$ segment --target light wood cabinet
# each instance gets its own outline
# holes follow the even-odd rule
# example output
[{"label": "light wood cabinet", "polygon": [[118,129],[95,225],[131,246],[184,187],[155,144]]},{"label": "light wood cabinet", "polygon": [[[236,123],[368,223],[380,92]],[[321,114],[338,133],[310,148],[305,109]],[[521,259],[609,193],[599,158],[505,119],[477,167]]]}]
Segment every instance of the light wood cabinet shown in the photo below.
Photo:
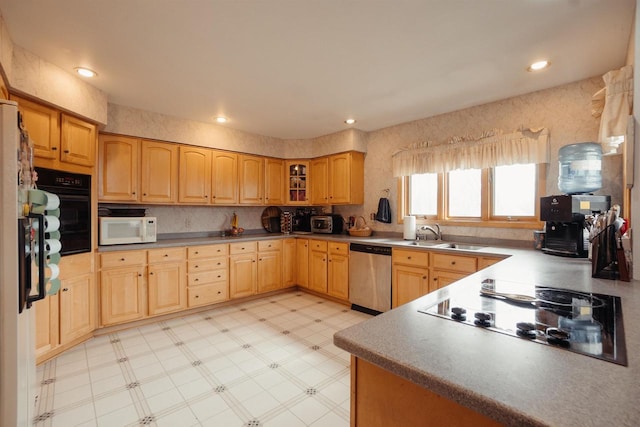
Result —
[{"label": "light wood cabinet", "polygon": [[349,245],[345,243],[328,242],[328,272],[327,291],[329,295],[348,301],[349,295]]},{"label": "light wood cabinet", "polygon": [[32,101],[16,96],[11,96],[12,100],[18,102],[18,108],[22,115],[24,125],[34,143],[34,156],[44,160],[43,166],[55,169],[64,169],[63,164],[77,165],[83,167],[93,167],[95,163],[96,137],[97,129],[95,125],[86,121]]},{"label": "light wood cabinet", "polygon": [[212,187],[211,192],[212,196],[211,203],[219,205],[223,205],[238,204],[238,155],[234,153],[214,150],[212,153]]},{"label": "light wood cabinet", "polygon": [[264,203],[264,161],[262,157],[241,154],[239,157],[239,204],[260,205]]},{"label": "light wood cabinet", "polygon": [[211,160],[211,150],[203,148],[188,146],[179,146],[179,195],[178,199],[180,203],[201,204],[208,204],[210,200],[211,188],[211,169],[212,165]]},{"label": "light wood cabinet", "polygon": [[429,253],[425,251],[400,249],[393,248],[392,253],[392,309],[427,294],[431,291],[429,277]]},{"label": "light wood cabinet", "polygon": [[140,201],[148,203],[160,203],[171,204],[177,202],[178,184],[178,146],[175,144],[143,140],[141,144],[140,191]]},{"label": "light wood cabinet", "polygon": [[303,287],[309,287],[309,262],[310,256],[309,243],[309,239],[296,239],[296,284]]},{"label": "light wood cabinet", "polygon": [[95,328],[95,313],[96,305],[95,276],[93,264],[94,257],[92,253],[63,257],[60,263],[61,271],[60,276],[61,286],[59,295],[60,344],[64,345],[84,336],[88,337]]},{"label": "light wood cabinet", "polygon": [[267,158],[264,160],[265,180],[264,203],[267,205],[282,205],[285,203],[284,194],[285,183],[284,182],[284,166],[285,164],[283,160],[271,158]]},{"label": "light wood cabinet", "polygon": [[164,248],[148,250],[148,312],[149,316],[164,314],[187,309],[186,262],[185,264],[186,252],[186,248]]},{"label": "light wood cabinet", "polygon": [[138,168],[140,143],[139,139],[107,134],[100,134],[98,148],[99,152],[98,161],[98,200],[105,201],[134,202],[138,200]]},{"label": "light wood cabinet", "polygon": [[105,326],[137,320],[144,318],[147,313],[146,271],[146,251],[125,251],[123,252],[112,252],[101,254],[100,293],[101,323]]},{"label": "light wood cabinet", "polygon": [[230,292],[230,298],[238,298],[252,295],[256,293],[257,289],[257,255],[256,251],[257,247],[256,242],[243,242],[239,243],[234,243],[229,245],[229,272],[230,280],[229,284]]},{"label": "light wood cabinet", "polygon": [[54,295],[48,296],[45,299],[37,301],[32,306],[35,311],[35,348],[36,364],[48,358],[48,354],[59,346],[59,301],[58,294]]},{"label": "light wood cabinet", "polygon": [[296,285],[296,275],[297,243],[295,238],[282,240],[282,255],[283,253],[282,262],[282,287],[290,287]]},{"label": "light wood cabinet", "polygon": [[11,100],[18,102],[18,108],[22,115],[24,124],[34,144],[34,156],[46,159],[58,159],[60,155],[60,113],[56,110],[22,98],[11,95]]},{"label": "light wood cabinet", "polygon": [[287,161],[285,164],[285,173],[286,173],[284,185],[285,189],[285,203],[288,205],[309,205],[310,201],[309,193],[310,189],[309,184],[310,183],[309,178],[310,165],[309,161]]},{"label": "light wood cabinet", "polygon": [[431,283],[430,290],[435,290],[448,285],[468,275],[477,271],[477,258],[474,256],[469,256],[453,254],[446,254],[433,251],[430,255],[430,264],[432,269],[430,276]]},{"label": "light wood cabinet", "polygon": [[94,166],[95,162],[96,126],[78,118],[62,113],[61,118],[61,146],[60,161],[83,166]]},{"label": "light wood cabinet", "polygon": [[311,205],[324,205],[329,204],[329,193],[328,184],[329,168],[328,158],[320,158],[311,160],[310,171],[311,195]]},{"label": "light wood cabinet", "polygon": [[335,155],[329,157],[328,172],[328,182],[329,204],[364,204],[364,154],[359,152],[348,152]]},{"label": "light wood cabinet", "polygon": [[311,239],[309,241],[310,250],[309,255],[309,289],[323,293],[327,293],[328,281],[328,266],[327,241]]},{"label": "light wood cabinet", "polygon": [[258,281],[257,293],[261,293],[276,290],[282,287],[282,240],[267,240],[258,242],[258,269],[257,273]]},{"label": "light wood cabinet", "polygon": [[478,257],[477,264],[478,262],[478,271],[488,267],[502,260],[504,258],[491,257],[487,257],[481,256],[483,257]]},{"label": "light wood cabinet", "polygon": [[228,244],[218,244],[216,245],[210,245],[191,247],[188,248],[188,307],[200,306],[224,301],[229,299],[229,287]]}]

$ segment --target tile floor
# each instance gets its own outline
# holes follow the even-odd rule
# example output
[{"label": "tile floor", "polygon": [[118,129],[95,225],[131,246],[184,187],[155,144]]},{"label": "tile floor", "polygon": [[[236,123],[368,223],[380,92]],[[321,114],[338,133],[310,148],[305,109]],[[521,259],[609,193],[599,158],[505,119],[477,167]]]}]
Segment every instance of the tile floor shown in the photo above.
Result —
[{"label": "tile floor", "polygon": [[39,427],[60,426],[219,426],[230,427],[287,426],[325,426],[336,427],[349,425],[349,354],[334,346],[331,339],[336,332],[370,317],[343,306],[297,290],[274,296],[220,308],[94,338],[39,366],[36,373],[41,386],[34,425]]}]

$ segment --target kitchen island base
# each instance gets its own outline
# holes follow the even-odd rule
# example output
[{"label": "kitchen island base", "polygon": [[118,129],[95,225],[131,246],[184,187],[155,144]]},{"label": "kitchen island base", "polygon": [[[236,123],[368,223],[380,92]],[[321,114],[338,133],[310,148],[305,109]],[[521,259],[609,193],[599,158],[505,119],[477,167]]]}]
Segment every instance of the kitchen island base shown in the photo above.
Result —
[{"label": "kitchen island base", "polygon": [[351,356],[351,426],[383,427],[398,426],[469,426],[478,427],[501,426],[498,422],[455,402],[445,398],[359,358]]}]

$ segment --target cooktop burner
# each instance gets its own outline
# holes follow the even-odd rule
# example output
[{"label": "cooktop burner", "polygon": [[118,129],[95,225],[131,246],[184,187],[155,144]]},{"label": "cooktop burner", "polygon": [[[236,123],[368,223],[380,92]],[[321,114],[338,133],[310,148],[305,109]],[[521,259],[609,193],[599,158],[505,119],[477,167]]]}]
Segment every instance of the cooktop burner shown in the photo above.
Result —
[{"label": "cooktop burner", "polygon": [[435,305],[422,308],[420,312],[452,320],[461,323],[509,335],[541,344],[548,345],[626,366],[627,362],[620,297],[602,294],[581,292],[558,288],[496,280],[485,279],[476,293],[468,289],[455,291],[446,299]]}]

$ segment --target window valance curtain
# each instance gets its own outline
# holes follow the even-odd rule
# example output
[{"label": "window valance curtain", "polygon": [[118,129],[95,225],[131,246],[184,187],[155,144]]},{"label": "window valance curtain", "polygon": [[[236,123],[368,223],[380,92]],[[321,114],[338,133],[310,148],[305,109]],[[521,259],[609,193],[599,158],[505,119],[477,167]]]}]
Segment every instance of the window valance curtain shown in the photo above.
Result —
[{"label": "window valance curtain", "polygon": [[475,138],[465,137],[454,138],[448,143],[433,145],[430,141],[414,144],[400,150],[393,155],[393,175],[397,177],[415,174],[447,172],[458,169],[477,169],[514,164],[541,163],[549,163],[549,133],[547,128],[522,130],[507,134],[503,134],[499,131],[492,131]]}]

